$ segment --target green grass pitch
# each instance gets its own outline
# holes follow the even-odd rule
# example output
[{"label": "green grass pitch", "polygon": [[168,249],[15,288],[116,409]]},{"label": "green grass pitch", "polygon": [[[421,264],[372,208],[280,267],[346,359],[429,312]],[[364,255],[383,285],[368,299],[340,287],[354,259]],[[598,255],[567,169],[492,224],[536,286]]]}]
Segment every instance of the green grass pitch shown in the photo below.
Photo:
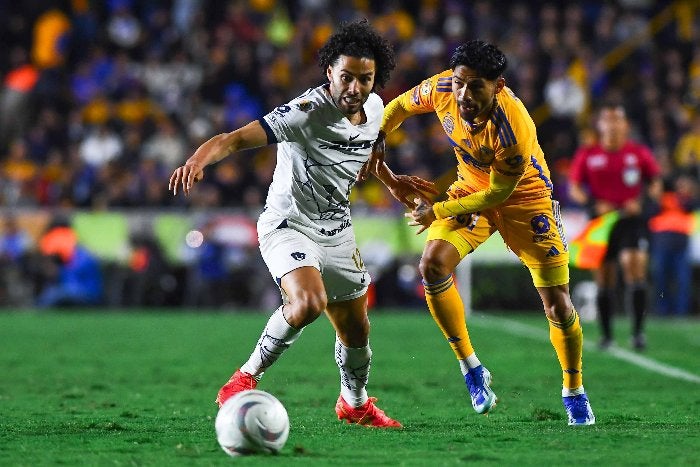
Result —
[{"label": "green grass pitch", "polygon": [[[220,386],[247,357],[268,315],[257,313],[176,312],[172,313],[89,311],[60,313],[6,312],[0,316],[0,465],[195,466],[223,465],[416,466],[491,465],[495,466],[648,465],[699,465],[700,445],[700,321],[650,321],[648,328],[649,349],[640,365],[596,349],[597,329],[591,322],[583,325],[588,344],[584,353],[584,382],[598,420],[594,427],[567,427],[560,397],[561,373],[547,337],[547,322],[541,313],[504,314],[478,313],[469,318],[471,338],[481,359],[492,372],[499,404],[488,417],[473,413],[456,361],[427,312],[371,311],[373,362],[368,393],[379,398],[379,406],[406,426],[401,430],[378,430],[339,423],[332,410],[339,391],[338,371],[333,358],[334,335],[325,317],[308,327],[297,342],[265,376],[259,387],[277,396],[287,408],[291,422],[290,438],[280,455],[230,458],[221,451],[214,437],[215,395]],[[627,321],[619,319],[617,329],[619,348],[626,348],[629,336]],[[683,371],[689,378],[666,376],[648,360]]]}]

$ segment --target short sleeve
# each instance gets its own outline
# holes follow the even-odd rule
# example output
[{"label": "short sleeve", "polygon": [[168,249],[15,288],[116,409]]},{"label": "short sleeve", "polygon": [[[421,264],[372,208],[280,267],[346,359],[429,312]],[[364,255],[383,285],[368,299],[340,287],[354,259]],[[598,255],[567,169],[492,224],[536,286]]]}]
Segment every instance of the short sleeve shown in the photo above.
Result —
[{"label": "short sleeve", "polygon": [[[268,134],[268,142],[298,142],[302,140],[302,134],[301,130],[307,122],[308,117],[308,113],[300,109],[300,104],[294,101],[277,107],[272,111],[263,117],[263,126]],[[272,135],[275,141],[270,141]]]}]

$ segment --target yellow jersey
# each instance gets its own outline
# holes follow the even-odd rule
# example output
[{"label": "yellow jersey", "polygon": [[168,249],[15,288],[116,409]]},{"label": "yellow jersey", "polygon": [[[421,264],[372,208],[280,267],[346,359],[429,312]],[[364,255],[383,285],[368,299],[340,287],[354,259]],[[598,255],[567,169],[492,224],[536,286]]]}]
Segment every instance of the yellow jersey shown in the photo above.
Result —
[{"label": "yellow jersey", "polygon": [[[486,189],[489,185],[490,171],[494,170],[502,175],[519,179],[517,186],[505,203],[509,204],[551,196],[552,186],[549,170],[537,138],[535,124],[523,104],[508,87],[504,87],[496,96],[497,105],[485,125],[473,129],[460,116],[457,102],[452,92],[452,70],[446,70],[428,79],[396,98],[405,112],[411,115],[435,111],[449,140],[454,149],[458,166],[458,178],[447,191],[450,198],[462,197]],[[386,117],[382,126],[387,133],[395,129],[400,123],[393,124],[390,117],[387,122]]]}]

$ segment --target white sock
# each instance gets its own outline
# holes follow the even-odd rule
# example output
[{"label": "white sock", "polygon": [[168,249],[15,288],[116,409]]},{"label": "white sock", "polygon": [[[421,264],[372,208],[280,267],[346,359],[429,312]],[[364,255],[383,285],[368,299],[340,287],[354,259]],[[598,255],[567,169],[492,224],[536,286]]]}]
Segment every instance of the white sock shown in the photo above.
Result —
[{"label": "white sock", "polygon": [[563,388],[562,391],[562,397],[567,397],[579,395],[585,393],[585,389],[584,389],[583,385],[577,388],[571,389],[567,388]]},{"label": "white sock", "polygon": [[461,370],[463,375],[467,374],[469,369],[478,367],[481,363],[475,353],[473,353],[464,359],[458,360],[460,365]]},{"label": "white sock", "polygon": [[296,329],[289,325],[284,317],[282,310],[283,306],[280,306],[272,315],[269,319],[254,350],[245,364],[241,366],[241,371],[260,377],[282,354],[299,336],[304,329]]},{"label": "white sock", "polygon": [[340,371],[341,386],[340,391],[343,398],[349,405],[356,408],[365,404],[368,399],[366,388],[371,364],[371,357],[372,353],[369,344],[360,348],[350,348],[345,346],[336,335],[335,350],[335,359]]}]

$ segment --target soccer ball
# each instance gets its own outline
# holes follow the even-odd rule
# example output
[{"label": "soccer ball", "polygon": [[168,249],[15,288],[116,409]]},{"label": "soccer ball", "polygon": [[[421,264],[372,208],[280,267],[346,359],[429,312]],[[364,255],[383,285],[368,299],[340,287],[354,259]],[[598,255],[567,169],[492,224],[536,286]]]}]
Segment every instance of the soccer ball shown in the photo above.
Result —
[{"label": "soccer ball", "polygon": [[228,455],[235,456],[258,453],[278,453],[283,447],[288,437],[289,431],[289,420],[286,410],[280,401],[272,395],[264,391],[258,390],[246,390],[234,395],[223,404],[216,417],[215,426],[218,443]]}]

